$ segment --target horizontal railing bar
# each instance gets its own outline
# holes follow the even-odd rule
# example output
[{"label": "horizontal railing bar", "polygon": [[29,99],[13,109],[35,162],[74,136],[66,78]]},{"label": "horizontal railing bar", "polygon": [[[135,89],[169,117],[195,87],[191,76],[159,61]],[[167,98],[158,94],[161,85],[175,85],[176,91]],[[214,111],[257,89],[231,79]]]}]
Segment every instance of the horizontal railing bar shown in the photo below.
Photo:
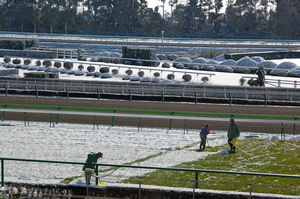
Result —
[{"label": "horizontal railing bar", "polygon": [[[177,168],[158,167],[146,166],[126,165],[110,164],[94,163],[93,165],[103,166],[112,167],[136,168],[141,169],[146,169],[165,170],[181,171],[196,172],[219,173],[228,174],[252,175],[257,176],[281,177],[296,178],[300,178],[300,175],[277,174],[265,173],[244,172],[231,171],[213,170],[197,169]],[[49,163],[66,164],[74,164],[83,165],[87,163],[79,162],[72,162],[58,161],[44,160],[26,159],[10,158],[6,158],[0,157],[0,160],[14,161],[33,162]]]},{"label": "horizontal railing bar", "polygon": [[[24,113],[24,112],[29,113],[33,113],[54,114],[62,114],[73,115],[104,116],[113,116],[124,117],[145,118],[165,119],[169,119],[190,120],[197,120],[204,121],[210,119],[208,120],[219,121],[228,121],[228,118],[211,117],[207,117],[185,116],[163,115],[146,114],[118,113],[114,112],[110,113],[105,112],[95,112],[73,111],[65,111],[61,110],[57,111],[51,110],[46,110],[22,109],[0,108],[0,111]],[[295,124],[300,124],[300,120],[285,120],[257,119],[245,119],[239,118],[235,120],[239,122],[261,123],[276,123]],[[294,116],[290,118],[294,119]]]},{"label": "horizontal railing bar", "polygon": [[[161,88],[155,88],[143,87],[143,86],[138,88],[132,87],[118,87],[106,86],[104,87],[88,85],[90,86],[83,86],[63,85],[59,85],[37,84],[32,84],[10,83],[1,83],[0,81],[0,85],[5,86],[14,86],[31,87],[29,86],[36,87],[31,89],[35,91],[35,88],[43,88],[47,87],[60,88],[75,88],[83,90],[87,89],[91,90],[92,89],[98,90],[96,89],[113,90],[124,90],[129,91],[127,90],[136,91],[155,91],[160,92],[158,91],[171,92],[189,92],[204,93],[202,92],[209,93],[215,93],[236,94],[249,94],[249,95],[253,94],[260,95],[281,95],[286,96],[287,94],[293,96],[300,96],[300,92],[289,92],[283,91],[285,92],[263,91],[247,91],[221,90],[217,90],[197,89],[199,88],[191,89],[183,89]],[[45,89],[48,90],[52,90],[50,89]]]}]

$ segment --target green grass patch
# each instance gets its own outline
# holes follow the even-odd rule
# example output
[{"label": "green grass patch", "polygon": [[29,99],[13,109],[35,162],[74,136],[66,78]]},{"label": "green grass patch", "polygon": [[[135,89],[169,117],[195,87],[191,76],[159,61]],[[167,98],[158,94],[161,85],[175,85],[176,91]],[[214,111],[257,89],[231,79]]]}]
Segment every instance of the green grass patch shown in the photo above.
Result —
[{"label": "green grass patch", "polygon": [[[183,168],[213,170],[233,171],[240,172],[267,173],[293,175],[299,175],[300,171],[300,141],[294,140],[277,140],[255,139],[240,140],[241,144],[235,153],[227,155],[217,153],[207,157],[203,160],[188,162],[176,166],[176,168]],[[297,195],[300,193],[299,178],[292,178],[274,177],[231,174],[223,174],[203,172],[199,174],[199,188],[206,189],[249,192],[250,183],[253,192],[262,193],[282,194],[291,195]],[[196,174],[193,172],[184,172],[159,170],[145,175],[142,180],[142,184],[175,187],[182,187],[191,188],[195,186],[195,178]],[[217,152],[222,149],[229,149],[229,145],[214,147],[207,147],[205,151]],[[137,177],[123,181],[126,183],[139,183]]]}]

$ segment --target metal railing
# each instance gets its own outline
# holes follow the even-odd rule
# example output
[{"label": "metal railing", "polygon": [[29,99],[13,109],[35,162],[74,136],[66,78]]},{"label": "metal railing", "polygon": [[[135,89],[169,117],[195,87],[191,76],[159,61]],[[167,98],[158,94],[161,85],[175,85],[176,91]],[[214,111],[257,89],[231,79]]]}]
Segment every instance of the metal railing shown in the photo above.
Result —
[{"label": "metal railing", "polygon": [[127,83],[103,83],[88,81],[67,81],[55,80],[39,81],[41,80],[27,78],[26,80],[22,79],[6,80],[0,80],[0,90],[3,90],[5,95],[9,95],[10,90],[17,89],[17,90],[34,91],[36,96],[39,97],[39,92],[42,91],[65,92],[68,99],[70,92],[96,94],[100,100],[100,94],[114,94],[129,95],[131,100],[133,95],[148,96],[161,96],[162,102],[166,96],[180,97],[178,96],[194,98],[197,104],[197,97],[207,98],[211,97],[214,98],[229,99],[230,105],[233,99],[258,100],[263,100],[267,104],[270,100],[293,101],[300,101],[300,93],[294,89],[287,89],[275,90],[271,88],[263,88],[259,89],[250,87],[228,87],[216,86],[186,85],[176,85],[154,84],[149,84],[137,83],[133,84]]},{"label": "metal railing", "polygon": [[[296,133],[296,125],[300,123],[299,116],[259,115],[235,114],[213,113],[186,112],[170,112],[166,111],[144,110],[107,109],[91,108],[69,107],[62,107],[40,106],[16,105],[0,104],[0,111],[2,111],[2,121],[6,120],[5,119],[5,113],[8,112],[25,113],[24,121],[26,126],[27,118],[26,120],[27,113],[39,113],[50,114],[50,126],[54,126],[54,122],[52,118],[52,114],[56,114],[56,125],[58,122],[59,114],[76,115],[87,115],[95,117],[98,116],[112,116],[112,126],[114,126],[114,121],[115,117],[120,117],[145,118],[166,119],[170,119],[169,128],[170,130],[172,127],[172,123],[173,119],[185,120],[199,120],[199,121],[208,119],[212,121],[227,121],[231,118],[235,118],[238,122],[257,123],[275,123],[283,125],[284,124],[293,124],[293,135],[297,134]],[[143,128],[139,122],[138,129]],[[94,120],[94,127],[98,125],[96,123]],[[184,134],[186,130],[186,126],[184,126]],[[283,136],[283,132],[281,132],[281,136]]]},{"label": "metal railing", "polygon": [[[158,167],[144,166],[127,165],[109,164],[105,164],[95,163],[97,164],[92,164],[96,166],[95,173],[97,176],[99,173],[99,166],[107,167],[122,168],[142,169],[159,170],[163,170],[181,172],[190,172],[195,174],[195,183],[193,188],[199,188],[199,173],[205,173],[226,174],[244,175],[253,176],[273,177],[286,178],[295,178],[300,179],[300,175],[290,175],[278,174],[266,173],[244,172],[229,171],[215,170],[195,169],[177,168]],[[5,161],[13,161],[32,162],[43,163],[58,164],[83,165],[87,163],[79,162],[55,161],[49,160],[47,160],[27,159],[9,158],[0,157],[1,163],[1,186],[4,186],[5,182]],[[98,184],[98,178],[95,178],[95,183]]]}]

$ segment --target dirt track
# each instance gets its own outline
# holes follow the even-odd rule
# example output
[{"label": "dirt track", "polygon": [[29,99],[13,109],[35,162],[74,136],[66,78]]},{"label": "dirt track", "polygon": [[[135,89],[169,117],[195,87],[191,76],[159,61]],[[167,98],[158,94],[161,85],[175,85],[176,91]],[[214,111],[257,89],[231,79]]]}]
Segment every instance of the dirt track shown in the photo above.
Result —
[{"label": "dirt track", "polygon": [[[239,114],[273,115],[300,116],[300,107],[274,107],[254,106],[250,106],[210,104],[164,103],[160,102],[148,102],[126,101],[100,100],[69,99],[55,98],[18,97],[16,96],[0,96],[0,105],[38,105],[58,107],[73,107],[96,108],[121,109],[148,110],[157,110],[175,112],[191,112],[214,113]],[[256,132],[281,133],[281,124],[245,123],[239,123],[242,132]],[[209,122],[212,130],[226,130],[229,122],[203,121],[187,121],[187,129],[199,129],[204,123]],[[59,122],[69,122],[93,124],[94,120],[92,116],[88,117],[81,116],[59,115]],[[142,127],[154,127],[169,128],[170,122],[169,120],[147,119],[142,118]],[[138,118],[115,118],[115,126],[138,126]],[[50,116],[46,114],[29,114],[29,121],[39,121],[50,122]],[[6,113],[5,115],[5,120],[19,120],[24,121],[24,113]],[[103,125],[112,125],[112,117],[97,117],[98,124]],[[172,128],[184,128],[184,122],[180,120],[173,120],[172,124]],[[284,132],[289,134],[292,133],[293,125],[284,124]],[[300,130],[298,130],[297,135]]]}]

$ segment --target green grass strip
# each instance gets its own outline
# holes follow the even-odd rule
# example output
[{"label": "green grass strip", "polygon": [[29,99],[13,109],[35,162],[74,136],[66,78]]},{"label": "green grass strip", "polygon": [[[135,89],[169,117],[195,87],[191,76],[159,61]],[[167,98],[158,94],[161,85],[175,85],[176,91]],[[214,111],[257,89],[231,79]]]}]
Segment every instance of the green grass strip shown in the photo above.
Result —
[{"label": "green grass strip", "polygon": [[59,110],[80,111],[87,111],[104,112],[108,112],[129,113],[134,113],[153,114],[174,115],[178,115],[197,116],[218,117],[227,117],[242,118],[246,118],[267,119],[279,119],[294,120],[298,120],[300,117],[293,116],[289,116],[267,115],[255,115],[239,114],[235,114],[213,113],[207,113],[185,112],[172,112],[166,111],[144,110],[137,110],[115,109],[104,109],[94,108],[72,107],[59,107],[43,106],[11,105],[7,105],[1,104],[0,107],[2,106],[5,108],[13,108],[34,109],[38,109],[55,110]]},{"label": "green grass strip", "polygon": [[[274,174],[298,175],[300,171],[300,140],[280,140],[258,139],[242,139],[239,147],[236,152],[226,155],[218,153],[208,156],[204,159],[200,157],[197,161],[187,162],[173,167],[175,168],[188,169],[217,170],[239,172],[263,173]],[[223,173],[203,172],[199,174],[199,188],[204,189],[230,191],[249,192],[249,184],[252,184],[252,191],[258,193],[293,195],[299,195],[300,191],[299,178],[280,177],[274,176],[230,174]],[[153,172],[145,174],[142,179],[142,184],[175,187],[180,187],[191,188],[195,186],[195,173],[187,171],[174,171],[158,170]],[[217,152],[223,149],[229,149],[229,144],[215,147],[206,147],[205,152]],[[138,184],[140,179],[135,178],[131,178],[123,181],[125,183],[129,183]],[[203,153],[201,152],[191,151],[191,153]]]}]

